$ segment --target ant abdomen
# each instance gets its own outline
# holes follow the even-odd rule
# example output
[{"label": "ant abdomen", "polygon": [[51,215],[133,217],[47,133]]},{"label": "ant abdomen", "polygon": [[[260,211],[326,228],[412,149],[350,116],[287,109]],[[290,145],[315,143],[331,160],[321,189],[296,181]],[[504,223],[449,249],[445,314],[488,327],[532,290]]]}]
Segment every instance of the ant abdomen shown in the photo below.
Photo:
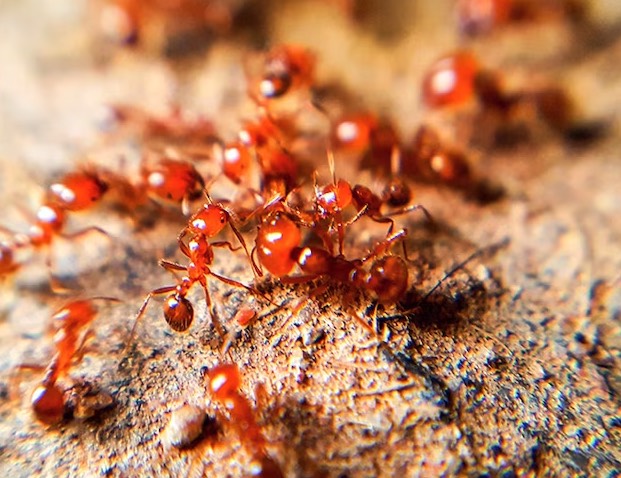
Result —
[{"label": "ant abdomen", "polygon": [[261,263],[268,271],[276,276],[281,277],[289,273],[296,264],[296,260],[292,256],[294,249],[297,248],[302,239],[302,235],[299,228],[296,223],[284,214],[277,212],[267,217],[261,225],[256,239],[257,251],[258,256]]},{"label": "ant abdomen", "polygon": [[55,384],[42,384],[35,389],[31,398],[31,403],[32,409],[37,419],[45,424],[52,425],[59,423],[63,419],[65,410],[65,403],[63,393],[59,387]]},{"label": "ant abdomen", "polygon": [[175,293],[169,296],[164,303],[163,309],[165,320],[172,329],[177,332],[183,332],[188,330],[193,321],[194,315],[193,306],[189,300]]}]

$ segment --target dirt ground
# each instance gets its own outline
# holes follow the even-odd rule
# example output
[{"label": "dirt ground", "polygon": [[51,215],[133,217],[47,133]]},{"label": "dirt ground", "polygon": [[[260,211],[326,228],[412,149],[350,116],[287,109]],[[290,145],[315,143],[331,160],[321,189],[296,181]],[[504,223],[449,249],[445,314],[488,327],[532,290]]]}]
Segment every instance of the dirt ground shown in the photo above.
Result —
[{"label": "dirt ground", "polygon": [[[251,458],[207,391],[204,371],[220,362],[236,362],[242,369],[244,395],[251,398],[272,456],[289,476],[620,476],[621,464],[621,185],[621,7],[614,2],[592,1],[586,22],[574,25],[554,19],[537,24],[509,28],[467,43],[489,67],[502,69],[511,88],[534,87],[549,80],[566,88],[575,105],[575,129],[562,134],[534,120],[526,125],[526,136],[506,147],[495,144],[485,121],[473,121],[471,112],[431,113],[420,104],[420,84],[425,65],[461,44],[450,13],[451,2],[363,2],[359,21],[348,20],[335,2],[231,2],[242,17],[231,35],[215,36],[193,55],[166,59],[157,35],[140,51],[126,51],[104,44],[94,33],[97,15],[92,2],[47,0],[0,0],[0,169],[1,225],[22,231],[25,226],[23,211],[35,208],[44,186],[80,161],[105,161],[118,166],[120,154],[102,134],[104,105],[129,102],[163,114],[172,102],[215,120],[220,135],[231,136],[243,118],[253,117],[245,95],[244,66],[250,47],[287,42],[306,44],[317,53],[318,83],[345,85],[367,107],[393,118],[407,139],[423,121],[435,124],[457,143],[467,140],[476,171],[505,190],[500,200],[483,204],[445,187],[416,184],[415,199],[429,210],[440,227],[431,229],[417,214],[398,219],[410,232],[412,286],[399,306],[377,308],[371,296],[332,284],[285,285],[270,277],[256,283],[282,311],[263,303],[259,319],[248,328],[233,325],[232,316],[253,299],[244,291],[210,281],[217,309],[233,340],[224,356],[221,339],[207,317],[201,290],[191,293],[197,317],[188,334],[173,333],[161,317],[160,299],[153,300],[128,346],[134,316],[149,290],[171,283],[172,276],[157,265],[160,257],[180,260],[175,242],[184,220],[172,213],[141,229],[121,211],[105,206],[74,218],[74,231],[96,224],[110,236],[90,235],[75,242],[61,240],[52,253],[57,271],[84,296],[114,296],[123,302],[102,304],[82,359],[70,376],[113,400],[113,406],[90,418],[46,428],[33,418],[28,401],[41,373],[17,369],[22,364],[46,364],[53,352],[48,316],[68,298],[50,293],[44,259],[37,255],[0,289],[0,470],[6,476],[247,476]],[[170,417],[184,404],[196,405],[216,420],[216,433],[206,426],[202,438],[189,449],[170,445]],[[221,251],[213,270],[250,284],[254,279],[243,255]],[[364,221],[347,240],[348,251],[362,251],[382,230]],[[338,173],[352,181],[371,183],[378,179],[337,162]],[[424,296],[449,270],[476,251],[480,253],[423,301]],[[375,333],[361,323],[377,325]]]}]

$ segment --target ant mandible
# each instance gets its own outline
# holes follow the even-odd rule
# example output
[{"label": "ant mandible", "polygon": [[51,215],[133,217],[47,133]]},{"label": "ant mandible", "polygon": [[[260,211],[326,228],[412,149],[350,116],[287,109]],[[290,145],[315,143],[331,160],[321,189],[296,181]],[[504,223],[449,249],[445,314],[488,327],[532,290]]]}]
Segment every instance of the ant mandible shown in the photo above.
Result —
[{"label": "ant mandible", "polygon": [[32,409],[37,419],[44,423],[52,425],[60,422],[65,415],[66,405],[63,391],[57,382],[68,374],[73,363],[80,358],[80,353],[88,334],[84,332],[85,328],[90,325],[97,315],[97,310],[92,303],[97,300],[118,302],[118,299],[109,297],[94,297],[89,299],[76,300],[68,303],[53,314],[52,320],[55,331],[54,340],[55,354],[46,369],[40,385],[34,390],[31,400]]},{"label": "ant mandible", "polygon": [[263,478],[282,478],[284,475],[278,463],[269,456],[266,449],[267,442],[256,420],[250,402],[240,393],[241,377],[238,366],[234,364],[220,364],[208,370],[207,374],[209,379],[209,391],[213,397],[229,414],[230,422],[235,429],[243,445],[252,456],[251,475]]}]

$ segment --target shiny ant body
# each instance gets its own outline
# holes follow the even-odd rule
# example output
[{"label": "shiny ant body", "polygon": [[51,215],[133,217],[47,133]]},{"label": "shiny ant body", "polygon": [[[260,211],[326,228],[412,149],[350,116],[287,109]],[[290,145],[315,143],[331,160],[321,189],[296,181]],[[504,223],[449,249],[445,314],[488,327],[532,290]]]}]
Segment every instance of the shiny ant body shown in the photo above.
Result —
[{"label": "shiny ant body", "polygon": [[208,370],[207,374],[209,379],[208,389],[210,393],[217,403],[228,413],[231,424],[237,433],[242,444],[252,457],[250,475],[265,478],[283,478],[284,474],[277,462],[270,457],[266,449],[267,441],[257,422],[251,405],[247,399],[240,393],[241,379],[239,368],[234,364],[220,364]]},{"label": "shiny ant body", "polygon": [[556,86],[545,86],[530,90],[509,92],[503,87],[501,76],[498,72],[483,68],[477,58],[469,51],[462,50],[442,57],[434,62],[429,68],[424,78],[422,88],[422,98],[427,106],[434,109],[458,107],[477,101],[483,113],[490,114],[502,124],[509,123],[519,110],[531,108],[542,121],[555,130],[562,131],[570,127],[573,117],[573,105],[565,92]]},{"label": "shiny ant body", "polygon": [[81,358],[81,353],[87,334],[85,330],[97,316],[97,310],[92,303],[96,300],[117,301],[117,299],[106,297],[97,297],[89,299],[72,301],[54,313],[52,319],[55,332],[54,339],[55,354],[46,369],[40,385],[34,390],[31,400],[32,409],[37,419],[44,423],[52,425],[60,422],[64,417],[66,410],[66,402],[64,392],[57,382],[68,375],[73,363]]},{"label": "shiny ant body", "polygon": [[280,45],[267,52],[264,60],[260,79],[255,87],[258,91],[258,100],[260,104],[283,97],[292,92],[307,89],[313,85],[314,79],[315,58],[306,48],[295,45]]},{"label": "shiny ant body", "polygon": [[[408,233],[404,228],[391,234],[375,246],[369,254],[361,259],[349,260],[341,255],[336,256],[326,248],[301,246],[302,238],[300,227],[290,213],[280,209],[271,211],[263,218],[257,234],[256,243],[257,255],[261,264],[271,273],[285,282],[300,282],[312,280],[321,277],[327,277],[338,283],[350,284],[354,287],[368,291],[376,295],[381,302],[396,302],[404,294],[408,284],[408,270],[404,260],[397,256],[385,255],[389,248],[395,243],[404,240]],[[301,276],[289,276],[296,264],[302,272]],[[372,259],[374,260],[369,271],[364,268],[365,264]]]}]

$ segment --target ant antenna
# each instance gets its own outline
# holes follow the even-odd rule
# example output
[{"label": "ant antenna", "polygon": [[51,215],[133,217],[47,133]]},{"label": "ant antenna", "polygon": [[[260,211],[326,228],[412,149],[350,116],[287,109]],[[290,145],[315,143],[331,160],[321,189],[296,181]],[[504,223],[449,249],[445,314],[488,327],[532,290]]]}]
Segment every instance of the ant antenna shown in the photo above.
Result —
[{"label": "ant antenna", "polygon": [[335,158],[333,150],[331,146],[327,146],[327,154],[328,160],[329,170],[331,174],[333,183],[336,187],[337,183],[335,167]]},{"label": "ant antenna", "polygon": [[465,259],[452,268],[423,296],[422,301],[424,301],[444,283],[444,282],[458,271],[466,266],[471,261],[487,252],[495,252],[500,249],[507,246],[510,242],[510,238],[507,237],[494,244],[480,248],[471,254]]},{"label": "ant antenna", "polygon": [[399,147],[396,143],[392,148],[391,152],[390,165],[391,173],[393,177],[399,175],[401,172],[401,164],[402,166],[401,157],[401,152]]}]

